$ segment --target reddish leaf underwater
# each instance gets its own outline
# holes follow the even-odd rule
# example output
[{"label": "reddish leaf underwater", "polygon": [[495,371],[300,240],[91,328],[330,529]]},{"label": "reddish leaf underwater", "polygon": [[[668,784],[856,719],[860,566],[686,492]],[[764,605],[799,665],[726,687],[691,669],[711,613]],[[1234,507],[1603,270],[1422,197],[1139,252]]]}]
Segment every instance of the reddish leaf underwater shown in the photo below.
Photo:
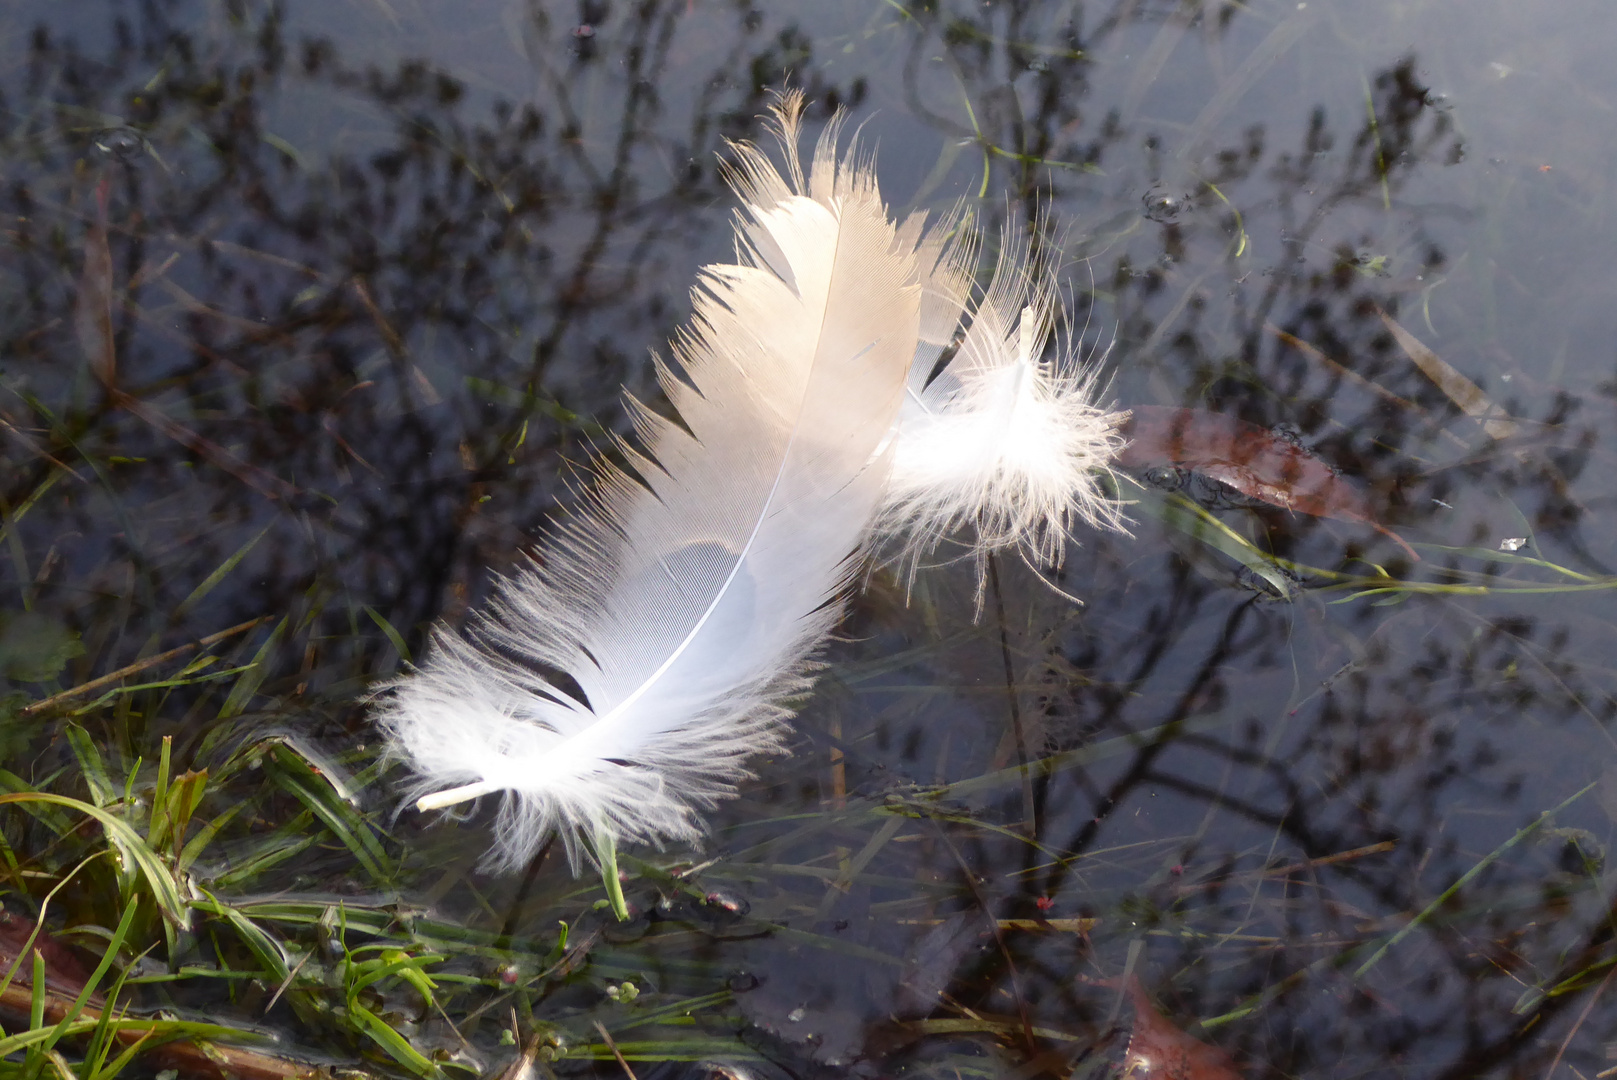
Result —
[{"label": "reddish leaf underwater", "polygon": [[1396,533],[1376,521],[1364,492],[1306,449],[1269,430],[1228,415],[1195,409],[1136,405],[1121,431],[1128,441],[1115,463],[1125,468],[1141,469],[1172,465],[1192,470],[1222,483],[1247,496],[1291,511],[1366,525],[1396,542],[1415,562],[1421,557]]},{"label": "reddish leaf underwater", "polygon": [[42,928],[35,934],[35,925],[7,912],[0,911],[0,972],[15,965],[17,969],[16,977],[25,986],[32,980],[32,954],[37,951],[43,958],[47,986],[73,994],[80,992],[88,981],[89,973],[71,949]]},{"label": "reddish leaf underwater", "polygon": [[1129,976],[1126,986],[1134,1006],[1135,1020],[1127,1050],[1123,1075],[1131,1080],[1243,1080],[1233,1061],[1223,1050],[1195,1039],[1169,1022],[1155,1009],[1135,976]]}]

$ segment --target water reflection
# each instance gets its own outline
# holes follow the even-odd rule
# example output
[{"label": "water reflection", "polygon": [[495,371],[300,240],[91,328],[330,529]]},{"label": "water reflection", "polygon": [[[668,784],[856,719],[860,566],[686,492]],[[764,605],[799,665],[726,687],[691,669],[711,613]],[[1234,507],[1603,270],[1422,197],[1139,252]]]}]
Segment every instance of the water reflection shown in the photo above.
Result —
[{"label": "water reflection", "polygon": [[[257,663],[252,686],[226,681],[128,693],[79,720],[130,761],[174,733],[178,760],[207,765],[257,729],[288,729],[345,752],[369,740],[362,693],[418,648],[432,618],[460,619],[570,494],[571,467],[625,423],[617,391],[652,392],[647,354],[679,326],[696,265],[725,255],[730,198],[716,174],[724,137],[750,137],[770,87],[806,82],[822,116],[840,102],[873,127],[889,192],[937,204],[973,197],[986,218],[1048,209],[1067,237],[1074,315],[1122,404],[1192,406],[1295,429],[1306,447],[1366,489],[1377,520],[1422,546],[1419,566],[1368,527],[1209,500],[1232,535],[1299,563],[1297,598],[1280,604],[1244,585],[1243,567],[1163,496],[1136,492],[1134,537],[1081,536],[1056,580],[1087,603],[1074,609],[1018,564],[999,565],[983,622],[973,623],[969,569],[938,566],[908,592],[877,574],[802,719],[799,751],[722,812],[694,898],[650,871],[630,882],[643,918],[627,929],[599,924],[555,855],[513,882],[475,879],[476,831],[389,819],[384,783],[365,795],[408,859],[403,894],[507,939],[575,926],[569,971],[527,984],[533,1015],[588,1041],[656,1004],[717,994],[688,1021],[711,1044],[697,1073],[1101,1074],[1121,1058],[1128,1013],[1103,980],[1137,972],[1167,1017],[1231,1051],[1247,1075],[1542,1075],[1557,1061],[1588,1076],[1604,1068],[1611,964],[1611,602],[1603,592],[1508,593],[1513,582],[1590,587],[1613,566],[1604,295],[1545,266],[1606,236],[1599,157],[1563,137],[1553,163],[1500,152],[1481,47],[1462,64],[1458,45],[1317,5],[994,3],[775,5],[490,4],[464,25],[423,8],[195,3],[95,10],[22,3],[0,15],[0,336],[7,611],[0,642],[11,687],[8,769],[36,781],[72,760],[59,723],[40,733],[17,705],[255,619],[218,646],[224,668]],[[1495,439],[1417,367],[1386,318],[1469,374],[1520,430]],[[335,845],[253,881],[253,890],[364,891],[348,852]],[[450,1001],[462,1034],[492,1060],[509,992],[472,983]],[[1342,605],[1319,572],[1372,574],[1371,563],[1454,592],[1387,591]],[[272,1014],[301,1040],[357,1053],[294,995]],[[1521,535],[1552,569],[1478,554]],[[638,1006],[603,996],[627,978],[644,989]]]}]

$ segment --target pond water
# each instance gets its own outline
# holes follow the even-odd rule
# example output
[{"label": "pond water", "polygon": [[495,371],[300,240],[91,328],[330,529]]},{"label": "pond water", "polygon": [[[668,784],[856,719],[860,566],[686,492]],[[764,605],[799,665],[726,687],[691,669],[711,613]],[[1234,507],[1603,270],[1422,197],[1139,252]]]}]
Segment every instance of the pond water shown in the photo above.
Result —
[{"label": "pond water", "polygon": [[[132,899],[130,1000],[278,1033],[276,1052],[401,1075],[498,1071],[533,1032],[561,1075],[1107,1076],[1122,1068],[1134,1013],[1122,988],[1134,976],[1168,1021],[1229,1052],[1241,1076],[1596,1077],[1617,1068],[1614,661],[1617,656],[1617,383],[1612,272],[1617,40],[1605,5],[1403,0],[1100,1],[334,0],[13,0],[0,11],[0,667],[4,667],[5,907],[30,917],[59,882],[46,923],[92,960]],[[576,496],[582,462],[630,423],[620,393],[657,400],[653,362],[687,316],[697,267],[733,254],[725,139],[759,139],[773,90],[805,88],[811,135],[845,108],[896,209],[972,207],[987,224],[1047,213],[1075,335],[1118,407],[1195,407],[1289,433],[1366,495],[1371,518],[1414,546],[1421,561],[1363,521],[1318,517],[1119,480],[1131,533],[1076,532],[1050,588],[1015,558],[997,562],[978,618],[970,562],[870,576],[780,757],[715,812],[702,849],[621,853],[634,919],[617,926],[556,845],[523,874],[482,874],[491,808],[458,822],[398,811],[404,774],[381,755],[366,694],[424,652],[435,619],[461,624]],[[76,864],[107,841],[35,791],[68,796],[136,825],[158,861]]]}]

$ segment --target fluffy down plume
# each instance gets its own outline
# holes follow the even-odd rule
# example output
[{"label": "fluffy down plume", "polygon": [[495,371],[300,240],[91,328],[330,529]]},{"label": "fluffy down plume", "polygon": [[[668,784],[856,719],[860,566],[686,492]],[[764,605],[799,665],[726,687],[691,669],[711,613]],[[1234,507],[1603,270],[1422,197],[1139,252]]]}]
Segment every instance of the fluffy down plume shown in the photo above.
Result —
[{"label": "fluffy down plume", "polygon": [[[912,570],[925,555],[969,525],[975,533],[962,543],[979,563],[989,552],[1011,547],[1051,564],[1061,560],[1068,527],[1078,522],[1121,529],[1123,522],[1118,506],[1104,495],[1097,479],[1123,444],[1117,430],[1127,415],[1096,406],[1096,376],[1063,352],[1044,360],[1056,313],[1052,276],[1030,267],[1026,248],[1009,229],[989,288],[973,307],[968,267],[975,261],[977,241],[967,225],[952,219],[933,229],[920,243],[923,293],[921,336],[895,438],[889,488],[878,527]],[[934,370],[948,341],[962,322],[967,324],[956,351],[939,372]]]},{"label": "fluffy down plume", "polygon": [[917,338],[919,300],[913,230],[900,234],[887,216],[868,163],[835,155],[835,127],[822,138],[806,180],[796,155],[799,101],[788,96],[776,115],[787,168],[782,176],[756,148],[740,145],[730,179],[741,199],[737,262],[706,267],[693,296],[695,314],[659,377],[683,427],[631,402],[642,452],[623,446],[629,471],[600,462],[592,496],[526,568],[502,583],[490,609],[463,634],[440,628],[424,666],[391,686],[379,715],[395,753],[413,768],[421,810],[501,792],[493,866],[522,865],[553,831],[565,840],[575,868],[604,839],[658,843],[698,835],[701,811],[731,792],[753,755],[778,748],[784,698],[806,687],[812,655],[842,614],[842,598],[885,487],[887,460],[878,447],[894,423]]}]

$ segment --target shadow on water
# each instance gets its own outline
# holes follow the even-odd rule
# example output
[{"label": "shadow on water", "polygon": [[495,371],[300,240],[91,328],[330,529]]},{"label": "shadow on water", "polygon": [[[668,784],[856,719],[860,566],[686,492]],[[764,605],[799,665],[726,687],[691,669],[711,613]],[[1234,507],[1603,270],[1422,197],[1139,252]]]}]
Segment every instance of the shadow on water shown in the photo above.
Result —
[{"label": "shadow on water", "polygon": [[[1563,47],[1585,70],[1599,42],[1493,11],[1474,36],[1445,34],[1451,5],[1386,3],[1352,16],[1335,5],[1114,3],[544,4],[195,3],[21,5],[0,14],[0,562],[6,908],[31,919],[55,885],[45,922],[85,958],[121,948],[136,1008],[186,1008],[237,1028],[273,1023],[288,1051],[397,1074],[499,1070],[524,1044],[557,1072],[614,1075],[1110,1076],[1128,1054],[1127,976],[1137,976],[1166,1018],[1230,1052],[1244,1076],[1591,1076],[1606,1068],[1613,1009],[1612,567],[1609,312],[1600,274],[1609,163],[1548,107],[1562,100],[1541,56]],[[618,393],[655,394],[650,362],[683,320],[696,267],[730,254],[724,139],[756,138],[770,89],[805,85],[816,126],[841,105],[868,126],[889,198],[943,209],[963,197],[991,222],[1048,211],[1079,340],[1123,406],[1195,407],[1285,432],[1338,472],[1422,560],[1360,520],[1288,512],[1193,475],[1170,490],[1121,476],[1132,536],[1080,535],[1060,568],[995,565],[983,617],[973,620],[973,572],[944,555],[912,584],[874,574],[798,721],[795,750],[717,812],[706,851],[624,854],[634,920],[614,925],[556,849],[510,880],[477,874],[488,811],[459,824],[401,813],[364,695],[425,649],[433,620],[463,621],[579,484],[578,464],[629,426]],[[1613,95],[1591,67],[1575,109],[1592,116]],[[1546,117],[1495,99],[1507,77]]]}]

